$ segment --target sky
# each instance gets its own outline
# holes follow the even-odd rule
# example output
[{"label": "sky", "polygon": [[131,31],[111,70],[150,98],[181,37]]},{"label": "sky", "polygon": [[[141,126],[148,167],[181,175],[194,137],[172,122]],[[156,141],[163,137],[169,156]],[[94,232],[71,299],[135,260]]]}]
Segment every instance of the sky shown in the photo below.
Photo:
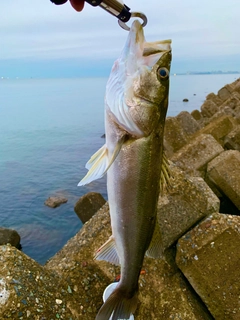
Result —
[{"label": "sky", "polygon": [[[118,25],[117,19],[99,7],[93,7],[87,3],[83,11],[79,13],[73,10],[69,2],[58,7],[48,0],[0,0],[0,77],[64,77],[93,76],[107,76],[114,61],[120,53],[127,37],[127,32]],[[148,24],[144,29],[146,41],[154,41],[166,39],[172,39],[172,48],[173,58],[171,72],[176,73],[194,71],[240,71],[240,39],[239,35],[240,25],[239,13],[240,9],[240,0],[181,0],[134,0],[126,0],[125,4],[133,11],[144,12],[148,19]]]}]

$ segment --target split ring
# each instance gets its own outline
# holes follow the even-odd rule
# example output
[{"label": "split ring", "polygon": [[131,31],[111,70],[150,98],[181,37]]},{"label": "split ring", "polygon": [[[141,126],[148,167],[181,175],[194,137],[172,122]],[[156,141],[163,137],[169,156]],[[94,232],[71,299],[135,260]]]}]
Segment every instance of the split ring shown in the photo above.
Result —
[{"label": "split ring", "polygon": [[[142,27],[145,27],[147,23],[147,19],[146,15],[140,12],[132,12],[131,14],[131,18],[135,17],[140,18],[143,20],[142,25]],[[129,31],[130,29],[131,28],[127,25],[126,24],[126,23],[120,20],[118,20],[119,25],[125,30]]]}]

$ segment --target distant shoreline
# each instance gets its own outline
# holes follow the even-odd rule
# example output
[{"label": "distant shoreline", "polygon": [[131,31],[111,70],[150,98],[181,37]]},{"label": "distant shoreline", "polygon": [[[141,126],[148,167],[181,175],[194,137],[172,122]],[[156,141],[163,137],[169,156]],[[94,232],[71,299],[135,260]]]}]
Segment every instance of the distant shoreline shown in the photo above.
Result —
[{"label": "distant shoreline", "polygon": [[[41,77],[8,77],[4,76],[0,77],[0,81],[3,80],[35,80],[50,79],[48,80],[55,79],[70,79],[89,78],[108,78],[108,75],[104,76],[97,75],[93,76],[83,76],[63,77],[45,77],[47,78]],[[240,74],[240,71],[225,71],[227,72],[221,71],[207,71],[205,72],[192,71],[188,72],[183,72],[175,73],[171,73],[171,76],[193,75],[232,75],[236,74],[236,75]]]},{"label": "distant shoreline", "polygon": [[176,75],[219,75],[236,74],[240,74],[240,72],[238,71],[229,71],[225,72],[221,71],[213,71],[209,72],[211,71],[201,72],[196,71],[190,71],[192,72],[178,73],[171,74],[175,76]]}]

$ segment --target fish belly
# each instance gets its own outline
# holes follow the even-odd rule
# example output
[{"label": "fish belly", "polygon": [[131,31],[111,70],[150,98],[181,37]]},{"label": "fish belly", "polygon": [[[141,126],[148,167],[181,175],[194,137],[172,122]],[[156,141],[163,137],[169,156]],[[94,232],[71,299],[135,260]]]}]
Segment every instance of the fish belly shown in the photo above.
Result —
[{"label": "fish belly", "polygon": [[138,139],[129,139],[123,147],[108,172],[107,183],[112,229],[121,266],[121,284],[128,288],[130,292],[137,291],[139,273],[140,273],[145,253],[150,243],[153,233],[156,221],[156,212],[160,183],[159,184],[161,169],[162,147],[162,139],[153,133],[150,136]]}]

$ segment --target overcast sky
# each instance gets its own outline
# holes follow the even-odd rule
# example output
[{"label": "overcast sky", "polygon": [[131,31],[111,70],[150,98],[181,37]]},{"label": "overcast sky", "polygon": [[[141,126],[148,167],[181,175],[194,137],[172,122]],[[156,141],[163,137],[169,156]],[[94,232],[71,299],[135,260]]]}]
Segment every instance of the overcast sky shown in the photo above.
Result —
[{"label": "overcast sky", "polygon": [[[59,6],[54,5],[48,0],[0,0],[0,76],[21,77],[66,76],[107,75],[114,60],[118,57],[127,37],[127,32],[119,27],[117,19],[98,7],[93,7],[86,3],[84,10],[80,13],[75,12],[69,3]],[[148,23],[145,29],[145,36],[148,41],[162,40],[172,38],[172,43],[173,55],[172,72],[224,70],[240,70],[240,0],[203,0],[199,1],[193,0],[127,0],[126,4],[134,11],[142,11],[148,16]]]}]

